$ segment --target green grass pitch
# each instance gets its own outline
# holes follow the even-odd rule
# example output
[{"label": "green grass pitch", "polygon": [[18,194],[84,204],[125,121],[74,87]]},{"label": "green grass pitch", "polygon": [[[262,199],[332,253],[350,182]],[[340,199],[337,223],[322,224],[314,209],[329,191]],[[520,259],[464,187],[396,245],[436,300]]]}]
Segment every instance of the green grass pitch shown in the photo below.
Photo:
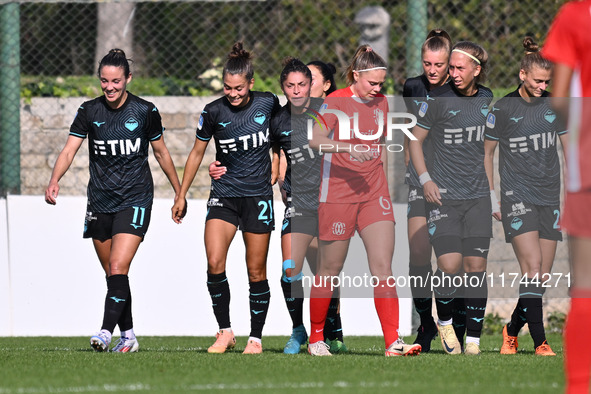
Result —
[{"label": "green grass pitch", "polygon": [[248,393],[304,392],[309,393],[423,393],[427,392],[450,393],[556,393],[564,390],[562,339],[559,334],[548,334],[548,340],[558,357],[536,357],[533,352],[533,343],[529,336],[523,335],[519,338],[520,352],[513,356],[502,356],[498,353],[502,340],[500,335],[486,336],[481,339],[482,356],[468,357],[463,355],[451,356],[443,353],[439,339],[434,339],[432,352],[415,357],[384,358],[382,337],[345,337],[350,353],[331,357],[311,357],[304,350],[298,355],[283,355],[282,349],[287,337],[263,337],[264,351],[263,355],[241,355],[246,342],[246,337],[238,337],[236,350],[217,355],[207,354],[206,349],[215,339],[203,337],[140,337],[140,352],[133,354],[94,353],[88,344],[88,337],[0,337],[0,394],[25,393],[121,393],[137,392],[164,393],[187,392]]}]

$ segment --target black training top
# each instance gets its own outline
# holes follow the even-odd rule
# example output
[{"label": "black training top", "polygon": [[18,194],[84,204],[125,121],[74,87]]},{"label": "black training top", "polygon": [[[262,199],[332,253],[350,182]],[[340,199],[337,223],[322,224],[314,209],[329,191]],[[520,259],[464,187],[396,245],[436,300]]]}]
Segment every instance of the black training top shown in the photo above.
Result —
[{"label": "black training top", "polygon": [[478,85],[478,92],[471,97],[467,97],[458,92],[452,83],[448,83],[431,91],[426,101],[422,103],[418,113],[417,125],[429,131],[433,146],[433,157],[430,172],[431,178],[439,188],[442,199],[463,200],[475,199],[489,195],[489,187],[484,165],[484,135],[486,119],[493,96],[492,91],[486,87]]},{"label": "black training top", "polygon": [[206,105],[201,115],[195,137],[208,142],[213,136],[216,144],[216,158],[222,165],[227,167],[227,172],[218,180],[212,179],[210,197],[240,197],[272,195],[269,127],[271,119],[280,108],[279,100],[273,93],[250,91],[250,101],[244,106],[239,108],[232,106],[226,98],[222,97]]},{"label": "black training top", "polygon": [[153,104],[128,92],[127,100],[120,108],[114,109],[109,107],[104,96],[85,102],[80,106],[70,129],[70,135],[82,138],[88,137],[89,151],[89,167],[90,177],[87,190],[89,211],[99,213],[114,213],[130,207],[151,207],[153,199],[153,182],[148,160],[149,142],[160,139],[164,130],[159,112]]},{"label": "black training top", "polygon": [[323,100],[321,99],[311,99],[309,106],[303,114],[291,114],[289,103],[285,105],[271,122],[271,133],[273,142],[277,142],[286,155],[287,167],[283,187],[287,194],[292,197],[292,204],[298,209],[317,210],[319,201],[320,176],[322,157],[319,152],[309,147],[308,122],[313,122],[313,115],[317,115]]},{"label": "black training top", "polygon": [[525,101],[520,95],[517,89],[494,104],[487,118],[485,138],[499,142],[499,172],[501,180],[501,195],[503,201],[514,202],[526,202],[538,205],[549,206],[558,205],[560,198],[560,163],[557,151],[557,136],[566,133],[566,129],[555,113],[551,108],[549,95],[546,91],[541,98],[535,98],[530,102]]}]

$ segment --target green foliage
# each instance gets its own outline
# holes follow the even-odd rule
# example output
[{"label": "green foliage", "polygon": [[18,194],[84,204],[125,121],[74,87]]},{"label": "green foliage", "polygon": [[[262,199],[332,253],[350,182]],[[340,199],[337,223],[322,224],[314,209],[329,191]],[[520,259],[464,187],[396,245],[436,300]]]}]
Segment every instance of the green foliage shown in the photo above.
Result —
[{"label": "green foliage", "polygon": [[88,76],[84,77],[78,77],[68,76],[64,77],[32,76],[21,76],[21,97],[28,101],[33,97],[80,97],[78,96],[94,97],[102,94],[99,82],[97,78]]},{"label": "green foliage", "polygon": [[566,318],[566,314],[561,312],[554,311],[548,314],[547,319],[547,324],[546,331],[554,333],[562,333],[565,324]]},{"label": "green foliage", "polygon": [[496,313],[490,313],[485,316],[483,325],[483,329],[482,333],[485,335],[492,335],[496,334],[501,333],[505,324],[502,318]]},{"label": "green foliage", "polygon": [[[185,2],[151,1],[137,2],[133,22],[134,46],[133,50],[134,76],[148,79],[145,89],[150,94],[193,95],[218,94],[221,88],[210,79],[199,76],[223,63],[234,42],[242,40],[246,49],[253,53],[257,80],[256,89],[279,91],[274,88],[285,56],[294,56],[305,62],[319,60],[333,63],[337,68],[337,85],[344,86],[342,74],[359,43],[360,30],[354,20],[357,12],[367,5],[381,5],[390,14],[389,73],[385,93],[390,94],[400,93],[404,81],[408,76],[407,57],[408,50],[420,51],[420,48],[408,49],[407,42],[410,26],[419,22],[416,15],[408,15],[406,1],[359,2],[354,0],[277,0],[273,1],[225,2]],[[480,44],[489,54],[487,87],[512,89],[518,82],[517,76],[523,52],[522,39],[530,34],[542,45],[554,15],[565,0],[553,0],[509,2],[502,0],[427,1],[427,28],[445,28],[454,41],[469,40]],[[23,74],[40,76],[91,75],[96,72],[94,45],[96,39],[98,7],[96,2],[68,4],[23,3],[21,7],[21,65]],[[60,86],[53,92],[54,82],[43,80],[44,85],[27,86],[23,92],[24,97],[74,94],[77,88]]]},{"label": "green foliage", "polygon": [[[34,97],[58,97],[62,98],[71,97],[95,97],[102,94],[99,80],[94,76],[41,77],[27,76],[21,77],[21,97],[28,102]],[[137,95],[144,96],[200,96],[216,94],[220,92],[206,86],[201,80],[184,80],[177,78],[170,77],[162,78],[156,78],[134,77],[128,88],[132,92]]]},{"label": "green foliage", "polygon": [[20,2],[21,30],[21,72],[25,75],[88,75],[96,72],[94,61],[94,43],[96,39],[97,4],[93,2],[77,3],[37,4],[30,2]]}]

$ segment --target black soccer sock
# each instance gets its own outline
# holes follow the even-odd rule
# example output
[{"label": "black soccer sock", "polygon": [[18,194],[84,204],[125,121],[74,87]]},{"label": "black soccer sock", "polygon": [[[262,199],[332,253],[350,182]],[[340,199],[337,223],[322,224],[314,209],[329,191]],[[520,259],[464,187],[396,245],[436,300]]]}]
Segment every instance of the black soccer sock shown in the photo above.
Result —
[{"label": "black soccer sock", "polygon": [[119,328],[122,333],[133,328],[132,307],[132,296],[131,292],[130,292],[126,303],[122,313],[117,324],[118,324]]},{"label": "black soccer sock", "polygon": [[488,295],[488,289],[485,270],[484,272],[474,272],[466,273],[467,282],[465,285],[466,322],[466,326],[467,336],[478,338],[481,336]]},{"label": "black soccer sock", "polygon": [[542,299],[544,291],[542,287],[536,282],[531,282],[527,284],[521,283],[520,286],[520,297],[523,308],[531,336],[534,342],[534,348],[536,348],[542,344],[546,339],[543,323],[543,306]]},{"label": "black soccer sock", "polygon": [[230,292],[228,280],[225,271],[219,274],[207,274],[207,285],[212,301],[212,306],[219,328],[222,329],[231,327],[229,307],[230,303]]},{"label": "black soccer sock", "polygon": [[324,328],[324,333],[325,339],[343,341],[343,337],[341,320],[340,315],[340,292],[339,288],[335,288],[329,306]]},{"label": "black soccer sock", "polygon": [[444,273],[438,269],[433,276],[440,279],[434,281],[434,293],[436,300],[436,307],[439,320],[444,321],[452,319],[453,309],[453,300],[458,292],[458,288],[454,286],[454,278],[457,276]]},{"label": "black soccer sock", "polygon": [[250,282],[249,285],[250,312],[251,322],[251,326],[250,337],[258,338],[262,338],[262,332],[266,319],[269,306],[270,296],[268,281],[266,280],[255,282]]},{"label": "black soccer sock", "polygon": [[466,332],[466,301],[464,297],[455,298],[453,302],[453,326],[455,334],[461,345],[463,345],[464,341],[464,336]]},{"label": "black soccer sock", "polygon": [[127,275],[112,275],[107,280],[107,293],[105,301],[104,316],[101,329],[103,329],[113,333],[114,329],[118,322],[124,310],[130,294],[129,280]]},{"label": "black soccer sock", "polygon": [[415,309],[420,318],[420,324],[424,327],[431,327],[434,323],[432,315],[432,292],[430,286],[432,273],[432,269],[430,265],[420,266],[409,265],[409,273],[411,288]]},{"label": "black soccer sock", "polygon": [[507,334],[510,336],[518,336],[520,330],[526,324],[527,320],[524,309],[521,297],[520,297],[514,310],[511,316],[511,320],[507,325]]},{"label": "black soccer sock", "polygon": [[296,280],[291,282],[287,282],[282,279],[280,280],[286,305],[292,321],[293,328],[303,325],[303,305],[304,301],[302,280]]}]

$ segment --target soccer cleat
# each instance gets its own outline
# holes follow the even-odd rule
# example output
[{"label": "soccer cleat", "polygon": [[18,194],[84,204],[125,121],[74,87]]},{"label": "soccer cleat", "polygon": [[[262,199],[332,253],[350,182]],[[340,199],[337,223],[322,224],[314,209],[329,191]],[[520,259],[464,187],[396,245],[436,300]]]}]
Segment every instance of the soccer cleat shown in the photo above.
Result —
[{"label": "soccer cleat", "polygon": [[262,344],[258,342],[253,340],[249,340],[243,352],[243,354],[260,354],[263,352],[262,348]]},{"label": "soccer cleat", "polygon": [[236,343],[236,341],[233,332],[230,330],[223,330],[223,329],[216,333],[216,340],[213,345],[208,348],[208,353],[224,353],[226,350],[233,349]]},{"label": "soccer cleat", "polygon": [[341,341],[337,339],[332,340],[326,339],[325,342],[329,347],[329,350],[331,354],[341,353],[345,353],[349,351],[345,344]]},{"label": "soccer cleat", "polygon": [[542,356],[556,356],[556,353],[554,353],[547,342],[548,341],[544,341],[542,344],[535,349],[535,355]]},{"label": "soccer cleat", "polygon": [[90,338],[90,344],[93,349],[97,352],[109,351],[108,350],[111,340],[111,338],[109,334],[106,330],[104,331],[102,330]]},{"label": "soccer cleat", "polygon": [[481,352],[478,344],[473,342],[468,342],[465,347],[464,355],[480,355]]},{"label": "soccer cleat", "polygon": [[284,348],[284,354],[298,354],[300,351],[302,345],[304,345],[308,337],[304,326],[300,325],[292,330],[291,336],[286,344]]},{"label": "soccer cleat", "polygon": [[431,347],[431,343],[438,333],[437,327],[434,323],[430,328],[426,328],[423,325],[419,326],[417,336],[413,344],[417,344],[421,345],[422,350],[421,351],[423,354],[429,352]]},{"label": "soccer cleat", "polygon": [[308,351],[310,355],[315,356],[332,356],[332,355],[329,350],[329,346],[323,341],[317,341],[319,342],[312,343],[308,345]]},{"label": "soccer cleat", "polygon": [[448,325],[442,325],[438,326],[438,329],[442,344],[443,349],[446,353],[451,354],[461,354],[462,352],[461,346],[456,336],[453,326],[450,324]]},{"label": "soccer cleat", "polygon": [[507,326],[508,325],[504,325],[502,333],[503,337],[503,344],[500,350],[500,354],[516,354],[518,349],[518,337],[516,336],[512,336],[508,335]]},{"label": "soccer cleat", "polygon": [[387,348],[385,352],[385,357],[396,356],[415,356],[420,354],[422,349],[421,344],[405,344],[401,338],[399,338]]},{"label": "soccer cleat", "polygon": [[138,352],[139,348],[139,341],[135,338],[129,338],[122,336],[115,345],[111,352],[115,352],[128,353]]}]

